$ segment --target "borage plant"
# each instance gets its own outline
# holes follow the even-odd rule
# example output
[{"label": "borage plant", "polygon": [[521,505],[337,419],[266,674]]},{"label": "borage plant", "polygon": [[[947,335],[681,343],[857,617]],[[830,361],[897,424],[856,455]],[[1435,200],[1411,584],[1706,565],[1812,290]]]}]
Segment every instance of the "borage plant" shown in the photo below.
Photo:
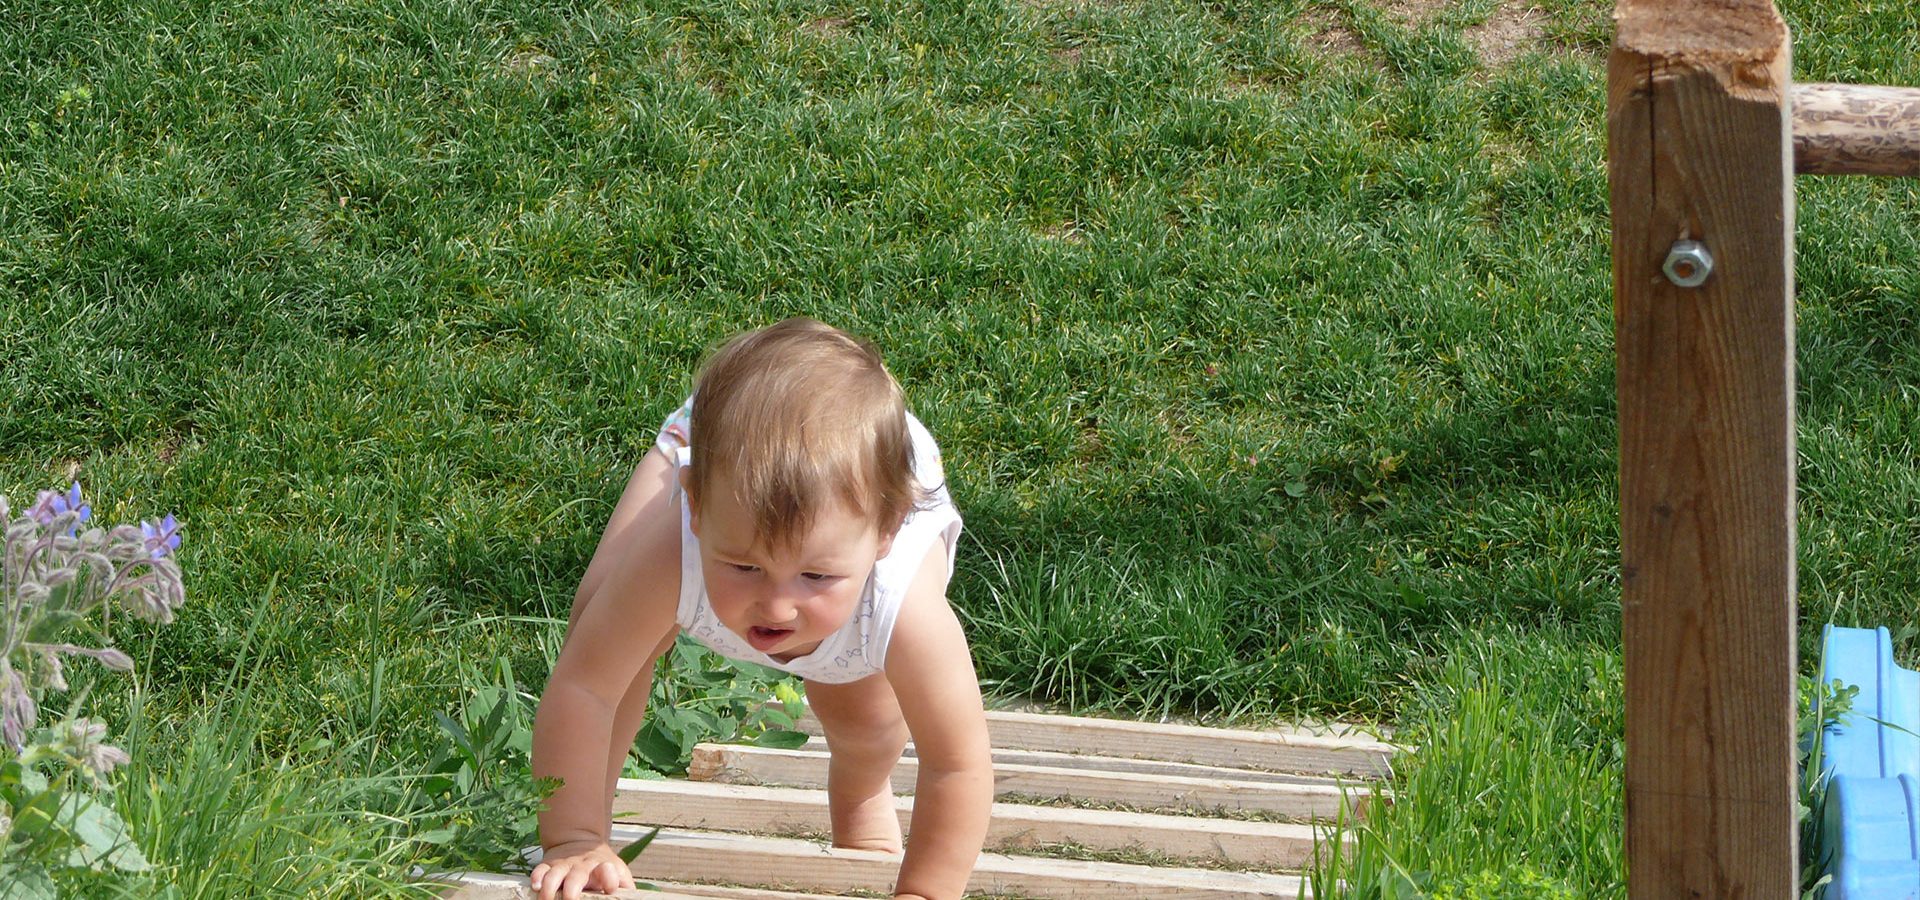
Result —
[{"label": "borage plant", "polygon": [[[15,519],[6,498],[0,495],[0,523],[5,529],[0,551],[0,805],[0,897],[55,897],[53,871],[64,868],[140,871],[148,866],[107,797],[112,771],[129,760],[125,752],[105,742],[107,727],[77,714],[84,697],[73,700],[64,719],[43,725],[41,712],[49,693],[67,691],[66,666],[73,658],[90,658],[116,672],[132,669],[130,656],[110,646],[84,646],[100,635],[115,605],[140,618],[165,624],[186,600],[181,573],[172,553],[180,544],[179,525],[171,514],[160,522],[81,530],[92,517],[76,482],[68,492],[41,491],[35,504]],[[97,627],[88,620],[97,609],[101,617]]]}]

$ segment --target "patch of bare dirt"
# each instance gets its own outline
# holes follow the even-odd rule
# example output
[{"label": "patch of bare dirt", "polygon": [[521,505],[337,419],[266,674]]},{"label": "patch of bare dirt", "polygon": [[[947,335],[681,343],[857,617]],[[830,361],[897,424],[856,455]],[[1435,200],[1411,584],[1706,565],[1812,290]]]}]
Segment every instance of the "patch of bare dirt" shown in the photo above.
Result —
[{"label": "patch of bare dirt", "polygon": [[853,22],[850,18],[834,16],[815,19],[801,26],[801,31],[811,35],[827,38],[837,38],[847,34],[852,30]]},{"label": "patch of bare dirt", "polygon": [[663,54],[664,61],[672,68],[675,75],[682,80],[697,84],[711,96],[724,96],[728,91],[728,86],[724,78],[718,73],[709,71],[701,65],[693,50],[681,44],[677,43],[668,47]]},{"label": "patch of bare dirt", "polygon": [[699,67],[697,66],[690,50],[681,44],[675,43],[667,47],[663,54],[663,59],[666,64],[671,67],[677,77],[687,80],[695,80],[699,74]]},{"label": "patch of bare dirt", "polygon": [[1379,6],[1385,13],[1403,25],[1414,28],[1430,20],[1448,5],[1449,0],[1389,0]]},{"label": "patch of bare dirt", "polygon": [[1096,459],[1104,449],[1104,443],[1099,426],[1098,416],[1086,416],[1080,424],[1080,434],[1081,440],[1076,450],[1076,458],[1084,462],[1090,462]]},{"label": "patch of bare dirt", "polygon": [[1500,67],[1541,46],[1544,39],[1545,14],[1539,9],[1523,2],[1510,2],[1504,4],[1484,22],[1466,30],[1464,36],[1488,68]]},{"label": "patch of bare dirt", "polygon": [[1252,74],[1240,72],[1228,72],[1224,78],[1222,84],[1224,93],[1230,97],[1241,97],[1274,99],[1283,98],[1292,92],[1290,86],[1277,75],[1271,74]]},{"label": "patch of bare dirt", "polygon": [[559,61],[554,57],[538,50],[527,50],[513,55],[503,62],[502,67],[506,73],[518,75],[529,75],[550,73],[557,68]]},{"label": "patch of bare dirt", "polygon": [[1083,49],[1079,47],[1068,47],[1051,49],[1048,53],[1054,61],[1068,67],[1078,66],[1084,55]]},{"label": "patch of bare dirt", "polygon": [[1070,220],[1036,230],[1036,234],[1047,240],[1054,240],[1076,245],[1083,245],[1086,241],[1086,236],[1077,223]]},{"label": "patch of bare dirt", "polygon": [[1364,46],[1357,36],[1341,20],[1336,12],[1322,8],[1312,8],[1301,18],[1311,32],[1307,42],[1308,48],[1329,55],[1344,55],[1364,52]]}]

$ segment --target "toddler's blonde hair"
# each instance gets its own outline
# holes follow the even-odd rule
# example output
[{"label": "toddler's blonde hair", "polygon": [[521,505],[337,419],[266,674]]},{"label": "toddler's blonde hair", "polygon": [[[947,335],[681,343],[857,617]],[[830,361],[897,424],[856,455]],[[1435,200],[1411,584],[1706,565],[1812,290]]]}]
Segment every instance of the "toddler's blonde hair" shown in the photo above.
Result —
[{"label": "toddler's blonde hair", "polygon": [[870,343],[812,319],[798,317],[733,337],[711,356],[696,379],[689,439],[692,449],[688,489],[697,504],[722,477],[730,482],[736,501],[754,517],[756,539],[770,547],[792,549],[803,540],[823,506],[836,499],[856,514],[873,521],[882,535],[892,535],[920,498],[912,473],[912,451],[902,390]]}]

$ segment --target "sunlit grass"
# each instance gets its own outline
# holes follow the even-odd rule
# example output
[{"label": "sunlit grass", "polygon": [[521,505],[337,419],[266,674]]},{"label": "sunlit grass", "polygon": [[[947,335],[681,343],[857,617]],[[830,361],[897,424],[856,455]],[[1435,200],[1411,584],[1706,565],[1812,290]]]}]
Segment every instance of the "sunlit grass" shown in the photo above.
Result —
[{"label": "sunlit grass", "polygon": [[1344,882],[1356,898],[1445,897],[1558,898],[1624,896],[1622,744],[1623,706],[1620,661],[1614,649],[1495,629],[1458,634],[1440,671],[1416,689],[1398,739],[1418,746],[1418,752],[1396,759],[1391,802],[1375,797],[1365,804],[1365,819],[1342,823],[1350,845],[1333,838],[1319,845],[1315,895]]},{"label": "sunlit grass", "polygon": [[[1557,681],[1472,687],[1458,666],[1478,635],[1601,668],[1618,646],[1614,400],[1603,122],[1606,3],[1551,0],[1509,65],[1482,65],[1474,31],[1502,11],[1492,0],[1444,4],[1425,20],[1368,0],[1191,3],[925,2],[322,4],[156,0],[108,8],[16,3],[0,52],[0,490],[16,497],[78,477],[103,508],[176,511],[187,524],[188,609],[170,630],[115,624],[119,644],[147,649],[142,727],[192,748],[182,770],[141,769],[154,789],[259,810],[312,790],[341,825],[308,838],[330,855],[345,832],[404,833],[355,816],[379,803],[328,779],[343,753],[366,779],[419,771],[442,738],[430,715],[463,702],[465,664],[544,674],[566,605],[620,487],[705,349],[737,329],[804,312],[876,338],[937,436],[968,528],[952,589],[990,687],[1092,710],[1260,721],[1295,715],[1409,719],[1476,747],[1500,733],[1470,702],[1478,689],[1552,705]],[[1920,213],[1911,182],[1811,179],[1799,182],[1801,591],[1809,622],[1906,622],[1919,585],[1911,389],[1920,379]],[[1897,5],[1789,2],[1800,79],[1920,84],[1916,31]],[[1474,775],[1409,791],[1506,791],[1475,779],[1539,777],[1466,748],[1431,765]],[[1521,733],[1572,781],[1601,777],[1559,729]],[[228,763],[255,771],[225,788],[189,774]],[[1578,834],[1618,833],[1612,812],[1586,808]],[[254,688],[245,704],[220,692],[243,660]],[[395,864],[401,844],[372,839],[354,858]],[[248,651],[245,628],[275,577],[279,587]]]}]

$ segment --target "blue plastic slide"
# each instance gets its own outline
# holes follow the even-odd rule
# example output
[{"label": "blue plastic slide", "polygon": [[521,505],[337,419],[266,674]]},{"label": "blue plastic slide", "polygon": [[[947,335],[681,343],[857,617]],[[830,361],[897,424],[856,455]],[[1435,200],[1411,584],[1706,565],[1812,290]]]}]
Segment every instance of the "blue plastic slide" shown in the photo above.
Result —
[{"label": "blue plastic slide", "polygon": [[1828,900],[1920,900],[1920,806],[1920,673],[1895,665],[1888,630],[1828,626],[1823,637],[1824,678],[1859,687],[1850,712],[1826,730],[1823,767],[1832,774],[1822,827],[1825,844],[1834,851],[1834,879],[1825,893]]}]

